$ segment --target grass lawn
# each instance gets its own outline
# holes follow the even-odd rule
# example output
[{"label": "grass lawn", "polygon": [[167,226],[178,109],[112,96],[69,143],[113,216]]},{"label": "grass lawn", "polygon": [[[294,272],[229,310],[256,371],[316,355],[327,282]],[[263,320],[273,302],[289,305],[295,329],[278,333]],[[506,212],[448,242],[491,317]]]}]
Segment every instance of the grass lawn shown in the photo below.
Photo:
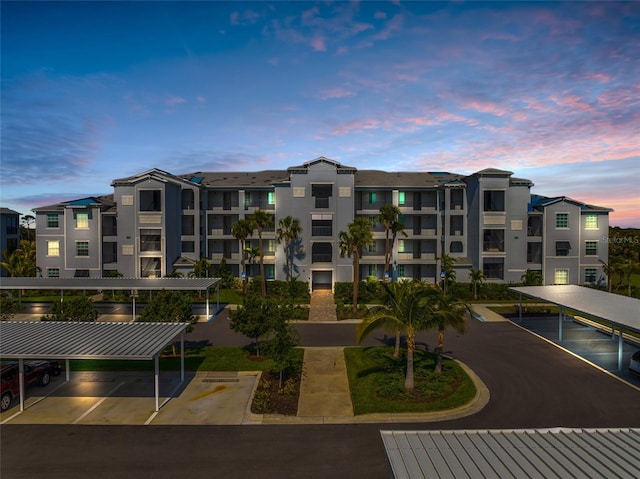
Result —
[{"label": "grass lawn", "polygon": [[369,347],[367,348],[345,348],[345,355],[353,405],[355,414],[403,412],[427,412],[451,409],[465,404],[474,398],[476,391],[475,385],[465,372],[455,361],[443,359],[443,373],[439,375],[433,372],[436,358],[435,354],[424,351],[416,351],[414,358],[415,379],[415,391],[411,393],[404,390],[406,359],[402,350],[400,359],[393,358],[393,347]]},{"label": "grass lawn", "polygon": [[[249,348],[235,347],[225,347],[206,346],[202,347],[185,347],[185,370],[190,371],[265,371],[275,369],[272,361],[263,356],[257,358]],[[142,361],[130,360],[71,360],[70,365],[71,371],[153,371],[154,362],[149,360]],[[172,349],[168,348],[160,358],[160,369],[164,371],[171,370],[180,370],[179,347],[177,350],[178,356],[174,358]],[[304,353],[303,349],[296,349],[294,353],[301,367]]]}]

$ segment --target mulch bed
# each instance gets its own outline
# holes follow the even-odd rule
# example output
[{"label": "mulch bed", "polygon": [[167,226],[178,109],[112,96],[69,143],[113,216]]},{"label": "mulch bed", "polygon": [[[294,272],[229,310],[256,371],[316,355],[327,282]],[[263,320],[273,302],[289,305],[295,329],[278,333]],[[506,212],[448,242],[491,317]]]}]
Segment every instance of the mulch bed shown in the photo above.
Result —
[{"label": "mulch bed", "polygon": [[259,414],[278,414],[295,416],[297,413],[300,388],[301,372],[292,373],[283,377],[283,387],[280,389],[279,380],[279,373],[264,371],[262,375],[252,403],[251,412]]}]

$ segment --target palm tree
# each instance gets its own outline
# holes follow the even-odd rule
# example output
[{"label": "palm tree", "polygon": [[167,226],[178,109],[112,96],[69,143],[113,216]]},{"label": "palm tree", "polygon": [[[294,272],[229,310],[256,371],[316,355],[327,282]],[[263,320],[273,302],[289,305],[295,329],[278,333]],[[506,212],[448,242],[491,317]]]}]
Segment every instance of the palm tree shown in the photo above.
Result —
[{"label": "palm tree", "polygon": [[426,288],[418,282],[395,282],[393,283],[383,283],[383,287],[387,296],[384,306],[377,306],[371,309],[370,313],[363,321],[359,323],[356,330],[357,338],[359,343],[369,334],[380,327],[406,331],[407,335],[407,364],[404,388],[409,391],[414,391],[414,369],[415,333],[428,328],[428,309],[424,307],[427,296]]},{"label": "palm tree", "polygon": [[241,219],[232,225],[231,230],[232,235],[238,240],[240,241],[241,261],[242,273],[244,273],[243,284],[243,294],[246,294],[247,277],[246,270],[246,239],[254,233],[250,222],[246,219]]},{"label": "palm tree", "polygon": [[253,214],[251,214],[248,218],[253,229],[257,230],[259,244],[258,246],[259,250],[260,262],[261,290],[261,296],[266,298],[266,281],[264,267],[264,253],[262,237],[263,231],[274,226],[274,215],[264,210],[257,209]]},{"label": "palm tree", "polygon": [[189,273],[189,277],[194,278],[208,278],[211,268],[210,264],[206,257],[202,257],[195,262],[193,267],[193,271]]},{"label": "palm tree", "polygon": [[35,232],[34,230],[34,235],[32,235],[31,231],[31,224],[35,222],[36,218],[34,216],[30,215],[24,215],[22,218],[23,226],[25,227],[26,231],[26,238],[22,238],[30,241],[35,239]]},{"label": "palm tree", "polygon": [[3,251],[2,260],[0,266],[5,269],[10,276],[15,277],[36,277],[42,270],[37,265],[35,241],[20,240],[19,247],[10,253],[8,249]]},{"label": "palm tree", "polygon": [[482,270],[478,269],[470,268],[470,280],[473,288],[474,296],[474,300],[478,300],[477,294],[477,290],[479,285],[481,285],[485,278],[485,276]]},{"label": "palm tree", "polygon": [[383,277],[386,278],[390,265],[392,254],[394,244],[398,234],[408,235],[404,231],[404,225],[399,219],[401,212],[399,208],[392,204],[386,204],[380,207],[380,212],[377,218],[378,222],[382,223],[385,231],[385,262],[383,274]]},{"label": "palm tree", "polygon": [[455,282],[456,278],[456,273],[454,269],[454,265],[457,260],[449,255],[445,253],[440,258],[436,258],[441,261],[441,267],[443,272],[445,273],[444,278],[443,289],[446,294],[448,284]]},{"label": "palm tree", "polygon": [[631,296],[631,288],[632,284],[631,280],[633,273],[637,271],[640,266],[640,264],[632,258],[628,257],[621,261],[618,267],[621,274],[624,275],[625,281],[627,285],[627,292],[628,296]]},{"label": "palm tree", "polygon": [[279,226],[276,232],[278,243],[285,242],[283,247],[285,256],[286,279],[289,283],[291,276],[291,242],[297,240],[302,231],[302,228],[298,219],[294,219],[292,216],[288,216],[279,220]]},{"label": "palm tree", "polygon": [[340,231],[339,236],[339,243],[340,255],[342,258],[346,257],[353,257],[353,303],[352,310],[354,314],[357,312],[358,288],[359,278],[359,265],[362,249],[374,243],[371,223],[366,217],[356,217],[353,222],[347,225],[348,231]]},{"label": "palm tree", "polygon": [[466,315],[471,313],[471,308],[469,304],[450,295],[448,295],[442,290],[438,288],[430,288],[428,291],[428,298],[426,306],[429,324],[438,329],[438,341],[436,349],[437,358],[435,369],[435,373],[441,373],[442,369],[442,359],[444,340],[444,332],[447,327],[453,327],[458,333],[464,333],[466,326]]},{"label": "palm tree", "polygon": [[602,264],[603,271],[607,278],[607,288],[608,292],[612,292],[613,282],[613,277],[618,271],[619,265],[616,257],[610,258],[608,263],[604,262],[603,260],[599,260]]}]

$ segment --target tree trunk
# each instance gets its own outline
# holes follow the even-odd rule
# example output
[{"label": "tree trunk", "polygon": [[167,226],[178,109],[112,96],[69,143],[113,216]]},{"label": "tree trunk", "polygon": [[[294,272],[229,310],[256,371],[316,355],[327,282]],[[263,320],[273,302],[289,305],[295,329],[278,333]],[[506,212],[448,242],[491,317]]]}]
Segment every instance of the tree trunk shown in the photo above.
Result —
[{"label": "tree trunk", "polygon": [[407,368],[404,386],[405,390],[412,391],[414,390],[414,360],[415,342],[413,328],[409,325],[407,333]]},{"label": "tree trunk", "polygon": [[241,262],[242,272],[244,273],[244,277],[242,279],[242,287],[243,295],[246,295],[247,276],[246,271],[246,245],[245,240],[241,240]]},{"label": "tree trunk", "polygon": [[386,231],[385,246],[385,264],[383,274],[383,279],[386,279],[386,274],[388,273],[390,264],[390,258],[391,254],[389,240],[389,230],[387,227]]},{"label": "tree trunk", "polygon": [[286,281],[289,282],[290,280],[290,267],[289,248],[289,244],[288,240],[285,240],[285,251],[286,271]]},{"label": "tree trunk", "polygon": [[433,370],[437,373],[442,373],[442,356],[443,352],[444,334],[444,330],[439,328],[438,338],[438,342],[436,350],[437,357],[436,361],[435,370]]},{"label": "tree trunk", "polygon": [[259,240],[260,260],[260,264],[261,286],[261,295],[263,298],[266,297],[266,279],[264,273],[264,257],[263,250],[262,233],[263,232],[259,231]]},{"label": "tree trunk", "polygon": [[353,292],[352,311],[355,315],[357,312],[357,307],[359,280],[359,257],[357,252],[354,252],[354,258],[353,262],[354,266],[353,279]]},{"label": "tree trunk", "polygon": [[395,343],[393,357],[397,359],[398,357],[399,359],[400,345],[400,339],[401,333],[399,329],[395,329]]}]

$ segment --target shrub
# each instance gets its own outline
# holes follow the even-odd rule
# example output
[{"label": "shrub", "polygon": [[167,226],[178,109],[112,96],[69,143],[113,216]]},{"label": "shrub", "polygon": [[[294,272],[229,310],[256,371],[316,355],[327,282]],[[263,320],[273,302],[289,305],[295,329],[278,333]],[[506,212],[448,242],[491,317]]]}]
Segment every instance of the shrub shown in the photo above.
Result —
[{"label": "shrub", "polygon": [[78,321],[89,322],[94,321],[98,318],[98,313],[94,308],[93,302],[89,297],[83,296],[77,296],[68,298],[61,302],[53,303],[51,315],[43,315],[41,318],[42,321]]}]

